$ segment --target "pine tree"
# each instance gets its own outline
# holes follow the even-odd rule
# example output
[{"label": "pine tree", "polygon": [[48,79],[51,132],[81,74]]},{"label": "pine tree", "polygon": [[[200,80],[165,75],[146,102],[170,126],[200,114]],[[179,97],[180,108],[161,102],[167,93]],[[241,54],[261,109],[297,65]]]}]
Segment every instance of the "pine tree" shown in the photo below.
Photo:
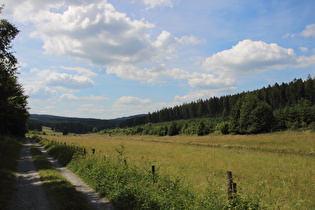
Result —
[{"label": "pine tree", "polygon": [[[8,135],[21,136],[25,135],[26,131],[26,123],[28,119],[29,114],[27,110],[27,96],[25,96],[22,87],[18,82],[17,73],[17,67],[18,61],[10,50],[12,49],[12,42],[19,32],[17,28],[6,20],[2,19],[0,21],[0,135]],[[3,8],[4,7],[0,7],[0,14]]]}]

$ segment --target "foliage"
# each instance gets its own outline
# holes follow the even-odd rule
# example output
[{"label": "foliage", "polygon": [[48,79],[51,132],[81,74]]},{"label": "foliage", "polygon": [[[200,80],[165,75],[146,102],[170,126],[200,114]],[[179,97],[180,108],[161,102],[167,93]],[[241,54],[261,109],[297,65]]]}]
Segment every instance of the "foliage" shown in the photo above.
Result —
[{"label": "foliage", "polygon": [[270,106],[264,102],[259,101],[255,95],[248,94],[238,101],[234,107],[232,113],[235,113],[231,117],[231,131],[238,133],[260,133],[267,132],[271,130],[273,124],[274,118],[272,110]]},{"label": "foliage", "polygon": [[42,130],[42,123],[40,121],[34,120],[29,119],[27,122],[27,129],[29,130],[41,132]]},{"label": "foliage", "polygon": [[[12,47],[11,41],[12,42],[19,32],[17,28],[6,20],[2,19],[0,21],[0,135],[5,135],[24,136],[26,132],[26,124],[29,114],[26,107],[27,103],[27,98],[24,94],[22,86],[18,84],[17,71],[17,60],[11,51]],[[3,8],[4,7],[0,7],[0,14]]]},{"label": "foliage", "polygon": [[17,160],[19,156],[20,150],[22,146],[22,143],[23,139],[8,137],[0,137],[1,138],[0,143],[0,203],[1,209],[9,209],[10,199],[13,191],[16,178],[15,174],[15,170],[17,165]]},{"label": "foliage", "polygon": [[[194,135],[205,135],[213,132],[214,127],[222,133],[262,133],[273,130],[296,129],[305,128],[311,123],[315,121],[315,79],[308,75],[307,80],[295,79],[288,83],[276,84],[272,86],[249,92],[243,92],[238,94],[223,96],[219,98],[213,97],[209,99],[196,101],[178,106],[167,108],[142,116],[132,118],[120,123],[120,128],[126,128],[137,127],[140,129],[135,134],[140,134],[142,126],[149,123],[158,124],[160,126],[169,125],[169,122],[176,122],[180,128],[179,134]],[[212,120],[217,124],[212,125],[205,123],[205,128],[202,124],[196,123],[196,119],[200,119],[206,122]],[[162,135],[153,130],[154,135]],[[224,127],[219,123],[227,122]],[[184,125],[179,121],[186,121]],[[226,128],[222,132],[220,128]],[[145,132],[145,134],[150,134],[150,132]],[[152,124],[151,127],[156,127]],[[228,131],[225,130],[228,126]]]},{"label": "foliage", "polygon": [[229,134],[229,129],[230,125],[229,124],[231,123],[224,121],[226,122],[222,122],[218,124],[217,125],[215,129],[215,130],[219,131],[223,134],[225,134],[223,135]]},{"label": "foliage", "polygon": [[232,199],[228,201],[228,203],[225,207],[225,209],[230,210],[253,210],[264,209],[259,205],[259,201],[251,198],[243,198],[238,195],[236,195],[235,198]]},{"label": "foliage", "polygon": [[42,145],[46,148],[48,153],[54,156],[61,164],[66,165],[71,161],[73,157],[76,153],[83,154],[84,154],[84,148],[75,146],[73,145],[67,145],[64,143],[63,143],[56,141],[48,141],[38,136],[33,136],[33,139]]}]

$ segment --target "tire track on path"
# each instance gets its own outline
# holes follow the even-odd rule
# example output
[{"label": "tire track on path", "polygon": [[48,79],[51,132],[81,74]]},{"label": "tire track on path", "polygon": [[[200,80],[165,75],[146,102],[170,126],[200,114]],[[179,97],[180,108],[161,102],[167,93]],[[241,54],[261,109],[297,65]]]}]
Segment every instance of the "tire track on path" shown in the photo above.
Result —
[{"label": "tire track on path", "polygon": [[11,202],[11,210],[51,210],[51,204],[48,197],[45,192],[44,188],[33,162],[30,151],[32,145],[28,137],[21,150],[20,157],[18,161],[18,165],[16,171],[17,180],[16,185],[14,189],[14,193]]},{"label": "tire track on path", "polygon": [[51,157],[43,147],[37,143],[35,143],[36,147],[40,150],[53,165],[75,188],[75,189],[83,194],[86,198],[90,204],[93,209],[100,210],[113,210],[114,208],[110,203],[103,198],[90,187],[85,183],[83,182],[81,178],[80,178],[68,169],[59,163],[52,157]]}]

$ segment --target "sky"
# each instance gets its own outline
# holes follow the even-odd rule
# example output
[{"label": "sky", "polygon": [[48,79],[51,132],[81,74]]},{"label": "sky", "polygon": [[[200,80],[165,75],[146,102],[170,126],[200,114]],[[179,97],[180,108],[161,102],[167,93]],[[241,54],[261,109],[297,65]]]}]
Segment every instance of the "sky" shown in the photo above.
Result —
[{"label": "sky", "polygon": [[7,19],[21,30],[13,44],[13,49],[19,62],[19,81],[28,96],[28,106],[31,114],[47,114],[60,116],[108,119],[147,113],[193,101],[259,89],[276,83],[289,82],[296,78],[306,79],[308,74],[315,77],[315,0],[196,0],[72,0],[1,0],[5,7],[1,15],[1,19]]}]

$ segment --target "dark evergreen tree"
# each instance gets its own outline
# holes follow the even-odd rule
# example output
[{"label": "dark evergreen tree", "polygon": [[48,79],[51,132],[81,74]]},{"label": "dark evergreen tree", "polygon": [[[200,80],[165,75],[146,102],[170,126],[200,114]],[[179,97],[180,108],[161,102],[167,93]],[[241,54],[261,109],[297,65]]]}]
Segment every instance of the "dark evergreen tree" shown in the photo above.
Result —
[{"label": "dark evergreen tree", "polygon": [[179,129],[176,122],[172,122],[169,127],[168,132],[169,136],[172,136],[180,134],[179,133]]},{"label": "dark evergreen tree", "polygon": [[[23,89],[18,82],[17,73],[17,66],[18,62],[16,58],[10,50],[12,49],[12,42],[19,32],[17,28],[6,20],[2,19],[0,21],[0,135],[7,135],[24,136],[27,130],[26,125],[29,115],[27,108],[27,96],[24,95]],[[0,7],[0,14],[3,8],[4,7]]]},{"label": "dark evergreen tree", "polygon": [[271,130],[273,123],[274,118],[272,110],[270,106],[264,102],[258,100],[256,96],[252,94],[248,94],[243,98],[239,100],[235,106],[231,116],[231,131],[239,133],[256,133],[267,132]]},{"label": "dark evergreen tree", "polygon": [[66,135],[70,132],[68,132],[68,128],[66,126],[63,130],[63,135]]}]

